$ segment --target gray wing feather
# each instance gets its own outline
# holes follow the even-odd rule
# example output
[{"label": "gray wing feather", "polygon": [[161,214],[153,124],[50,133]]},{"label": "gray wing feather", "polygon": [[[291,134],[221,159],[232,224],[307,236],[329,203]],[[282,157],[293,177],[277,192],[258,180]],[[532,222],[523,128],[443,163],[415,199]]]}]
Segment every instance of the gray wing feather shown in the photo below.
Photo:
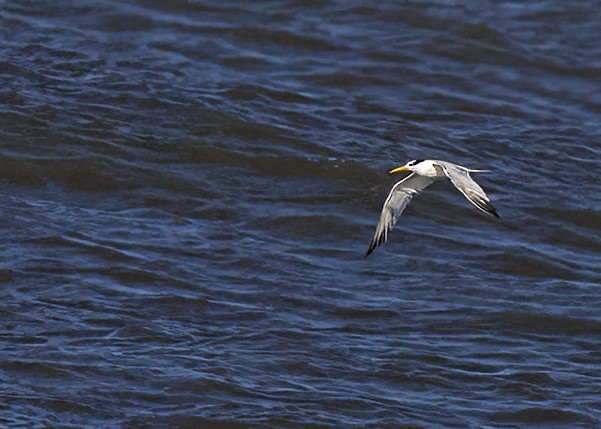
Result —
[{"label": "gray wing feather", "polygon": [[477,170],[470,170],[461,166],[449,162],[437,161],[436,163],[443,169],[444,173],[458,190],[477,208],[487,214],[492,216],[499,217],[499,216],[496,210],[492,205],[488,197],[481,187],[470,177],[470,172],[477,172]]},{"label": "gray wing feather", "polygon": [[414,196],[431,184],[435,179],[411,173],[411,174],[395,184],[392,188],[387,198],[384,203],[379,222],[372,240],[365,255],[366,257],[379,246],[387,241],[388,234],[389,230],[393,227],[397,220]]}]

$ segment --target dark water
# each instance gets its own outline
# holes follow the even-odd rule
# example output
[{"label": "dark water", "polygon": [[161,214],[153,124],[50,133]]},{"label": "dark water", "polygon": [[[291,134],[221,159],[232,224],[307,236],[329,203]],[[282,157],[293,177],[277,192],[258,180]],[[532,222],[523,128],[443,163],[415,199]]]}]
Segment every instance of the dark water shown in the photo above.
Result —
[{"label": "dark water", "polygon": [[[0,279],[0,422],[2,427],[361,428],[446,428],[601,427],[601,205],[599,198],[601,147],[601,9],[597,1],[382,1],[28,1],[0,0],[0,173],[2,232]],[[409,207],[386,246],[362,260],[392,180],[385,172],[412,158],[434,158],[496,171],[479,177],[503,220],[485,219],[447,183],[436,184]]]}]

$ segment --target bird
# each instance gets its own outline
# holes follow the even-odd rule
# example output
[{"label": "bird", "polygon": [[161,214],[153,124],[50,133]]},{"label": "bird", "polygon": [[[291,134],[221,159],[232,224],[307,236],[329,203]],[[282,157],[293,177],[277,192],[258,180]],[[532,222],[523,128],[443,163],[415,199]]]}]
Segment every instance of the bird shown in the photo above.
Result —
[{"label": "bird", "polygon": [[499,218],[497,211],[492,205],[488,197],[481,187],[470,177],[470,173],[481,173],[490,172],[490,170],[482,170],[470,169],[447,161],[416,159],[408,162],[404,165],[390,170],[388,174],[392,174],[409,171],[410,174],[394,184],[384,203],[378,224],[365,256],[369,255],[379,246],[385,243],[388,238],[388,234],[406,207],[415,196],[435,181],[446,178],[478,209],[488,215]]}]

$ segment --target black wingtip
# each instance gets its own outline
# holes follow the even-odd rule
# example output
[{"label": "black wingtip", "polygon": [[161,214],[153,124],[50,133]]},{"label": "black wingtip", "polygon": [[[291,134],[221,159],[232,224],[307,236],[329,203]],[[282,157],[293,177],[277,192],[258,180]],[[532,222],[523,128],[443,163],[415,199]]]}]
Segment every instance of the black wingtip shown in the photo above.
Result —
[{"label": "black wingtip", "polygon": [[480,210],[486,214],[497,218],[501,218],[500,217],[496,210],[489,201],[479,196],[472,196],[469,198],[470,202]]},{"label": "black wingtip", "polygon": [[384,244],[387,240],[387,232],[382,232],[378,235],[374,236],[364,256],[364,258],[365,258],[375,251],[378,247]]},{"label": "black wingtip", "polygon": [[487,203],[485,207],[486,207],[486,212],[491,215],[497,218],[500,218],[500,216],[495,208],[489,203]]},{"label": "black wingtip", "polygon": [[476,207],[486,214],[493,217],[500,218],[500,217],[496,210],[493,206],[488,203],[484,203],[486,204],[477,204]]}]

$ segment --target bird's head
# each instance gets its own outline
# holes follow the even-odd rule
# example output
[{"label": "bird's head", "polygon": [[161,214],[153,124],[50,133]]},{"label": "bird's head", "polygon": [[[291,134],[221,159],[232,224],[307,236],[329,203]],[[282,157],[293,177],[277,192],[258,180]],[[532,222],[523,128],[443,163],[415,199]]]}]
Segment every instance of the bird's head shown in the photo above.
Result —
[{"label": "bird's head", "polygon": [[425,160],[412,160],[406,163],[405,165],[401,166],[389,171],[389,174],[392,174],[407,171],[414,171],[414,168],[419,164]]}]

